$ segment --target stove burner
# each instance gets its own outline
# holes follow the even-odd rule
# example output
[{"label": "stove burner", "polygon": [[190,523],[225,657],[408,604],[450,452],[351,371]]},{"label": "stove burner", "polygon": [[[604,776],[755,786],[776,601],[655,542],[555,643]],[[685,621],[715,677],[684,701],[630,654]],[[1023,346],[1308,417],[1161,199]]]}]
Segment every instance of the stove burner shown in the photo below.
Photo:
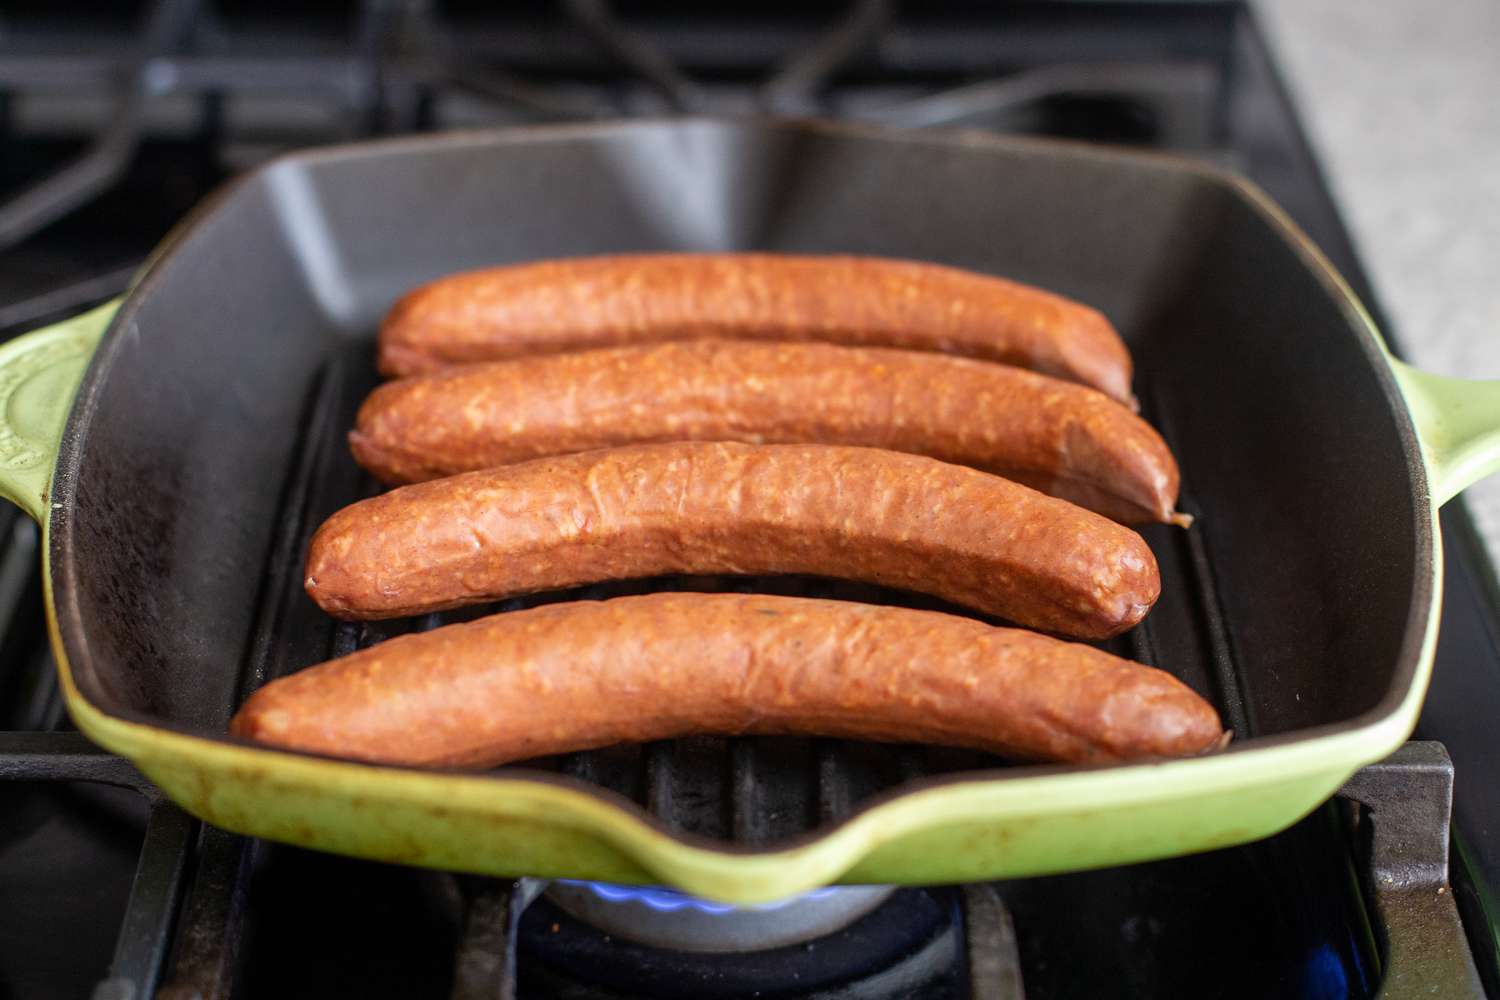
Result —
[{"label": "stove burner", "polygon": [[714,902],[665,889],[613,885],[604,883],[560,880],[549,885],[546,896],[564,912],[610,935],[667,950],[716,953],[760,951],[808,941],[840,930],[873,910],[892,894],[893,886],[826,887],[784,901],[743,908]]},{"label": "stove burner", "polygon": [[[850,1000],[956,1000],[961,997],[1013,1000],[1020,995],[991,974],[991,968],[1012,970],[1019,983],[1019,961],[1003,903],[991,887],[973,886],[960,889],[894,889],[866,914],[815,939],[778,947],[712,953],[684,950],[676,940],[669,949],[645,944],[604,931],[564,911],[549,890],[529,905],[516,923],[517,996],[569,997],[578,1000],[738,1000],[749,995]],[[780,919],[803,903],[803,896],[785,905],[714,914],[692,905],[705,902],[679,896],[666,902],[682,905],[675,912],[707,924],[733,920],[736,913],[749,912]],[[560,886],[600,899],[588,883]],[[851,890],[843,887],[818,895],[840,902]],[[462,998],[496,995],[494,991],[475,990]],[[633,895],[638,890],[607,886]],[[652,913],[637,899],[631,905]],[[969,897],[985,897],[976,907]]]}]

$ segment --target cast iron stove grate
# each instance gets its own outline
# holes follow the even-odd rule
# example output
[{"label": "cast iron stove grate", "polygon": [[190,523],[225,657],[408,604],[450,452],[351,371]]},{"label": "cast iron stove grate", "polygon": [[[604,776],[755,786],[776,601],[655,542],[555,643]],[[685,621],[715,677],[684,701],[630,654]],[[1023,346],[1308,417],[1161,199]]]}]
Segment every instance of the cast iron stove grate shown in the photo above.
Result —
[{"label": "cast iron stove grate", "polygon": [[[372,2],[332,5],[316,17],[276,6],[160,0],[136,6],[138,33],[114,9],[90,8],[60,45],[51,5],[14,8],[0,53],[1,142],[26,154],[4,158],[0,322],[11,334],[114,294],[174,218],[218,180],[283,148],[389,132],[685,110],[771,111],[1026,131],[1182,150],[1242,168],[1281,200],[1367,294],[1338,219],[1241,4],[1022,5],[975,14],[959,3],[908,11],[864,0],[834,18],[777,5],[721,20],[646,10],[623,17],[601,2],[510,6]],[[61,935],[79,953],[68,981],[110,997],[268,995],[421,995],[558,996],[733,995],[732,963],[634,952],[538,902],[521,909],[535,888],[330,858],[206,829],[157,796],[132,768],[64,730],[41,619],[35,529],[7,511],[0,529],[0,770],[10,810],[0,811],[0,879],[16,856],[89,874],[88,855],[117,854],[125,874],[98,877],[99,905],[123,913],[108,961],[109,931]],[[1415,743],[1350,784],[1375,818],[1341,800],[1279,837],[1240,849],[1122,869],[963,889],[904,890],[872,917],[897,912],[896,960],[838,988],[826,963],[806,966],[840,996],[880,996],[881,975],[921,954],[947,956],[910,996],[995,996],[1014,959],[1002,929],[1009,911],[1028,995],[1369,995],[1383,956],[1398,970],[1415,950],[1443,958],[1431,968],[1460,994],[1473,977],[1445,880],[1450,767],[1438,747]],[[917,777],[995,763],[979,754],[805,740],[696,740],[569,756],[546,766],[619,789],[673,828],[753,846],[844,817],[865,798]],[[330,368],[309,407],[311,429],[288,498],[242,693],[280,671],[385,638],[387,626],[334,627],[295,594],[300,547],[320,516],[369,487],[335,447],[369,372],[364,358]],[[1198,688],[1211,693],[1237,732],[1254,732],[1235,682],[1232,641],[1218,608],[1210,557],[1197,535],[1153,536],[1176,596],[1118,649],[1149,662],[1173,642],[1195,643]],[[101,821],[113,839],[70,857],[34,849],[66,842],[46,823]],[[1450,536],[1473,540],[1460,509],[1443,514]],[[13,933],[26,917],[0,923],[0,942],[36,940]],[[802,974],[790,953],[765,953],[783,971]],[[1470,622],[1457,623],[1465,644],[1483,645]],[[810,980],[780,994],[818,995]]]}]

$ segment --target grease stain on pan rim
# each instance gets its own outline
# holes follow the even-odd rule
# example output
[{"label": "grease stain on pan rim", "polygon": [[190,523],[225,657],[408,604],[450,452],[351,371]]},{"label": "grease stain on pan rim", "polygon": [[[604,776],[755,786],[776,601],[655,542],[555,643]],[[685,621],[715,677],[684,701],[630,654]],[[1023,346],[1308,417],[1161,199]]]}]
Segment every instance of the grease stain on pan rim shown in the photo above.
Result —
[{"label": "grease stain on pan rim", "polygon": [[[510,815],[539,808],[557,812],[559,821],[599,836],[642,867],[680,884],[730,876],[726,865],[751,863],[755,869],[732,876],[740,898],[747,883],[771,881],[804,889],[835,879],[885,843],[942,825],[1021,818],[1040,820],[1057,813],[1189,800],[1198,795],[1272,786],[1287,781],[1345,774],[1394,750],[1413,730],[1431,672],[1441,598],[1441,537],[1411,419],[1390,372],[1380,334],[1347,285],[1305,235],[1253,184],[1219,168],[1162,154],[1117,151],[1055,140],[1005,138],[969,132],[915,132],[824,122],[684,119],[556,126],[381,141],[286,155],[229,185],[192,212],[164,241],[135,285],[83,380],[55,470],[55,498],[47,520],[43,553],[48,625],[67,704],[80,729],[105,747],[142,761],[203,773],[224,770],[307,787],[330,785],[377,800],[432,807],[439,798],[474,815]],[[897,789],[869,801],[843,821],[764,849],[743,848],[667,831],[639,807],[600,788],[562,776],[517,772],[481,775],[380,766],[286,752],[165,728],[132,714],[112,715],[86,699],[74,681],[68,655],[90,656],[75,600],[55,605],[53,559],[68,541],[81,429],[92,419],[94,395],[113,362],[116,330],[128,330],[136,309],[186,235],[213,223],[217,209],[260,172],[288,163],[371,155],[372,149],[461,148],[705,124],[754,127],[893,143],[1079,157],[1194,173],[1247,203],[1293,248],[1343,309],[1382,385],[1398,425],[1412,478],[1418,529],[1415,578],[1407,627],[1391,689],[1375,707],[1352,720],[1234,744],[1224,753],[1186,760],[1096,767],[1027,767],[945,776]],[[63,558],[57,576],[64,591],[72,585],[70,560]],[[798,867],[797,878],[773,877],[769,865]],[[66,616],[70,641],[65,641],[59,616]]]}]

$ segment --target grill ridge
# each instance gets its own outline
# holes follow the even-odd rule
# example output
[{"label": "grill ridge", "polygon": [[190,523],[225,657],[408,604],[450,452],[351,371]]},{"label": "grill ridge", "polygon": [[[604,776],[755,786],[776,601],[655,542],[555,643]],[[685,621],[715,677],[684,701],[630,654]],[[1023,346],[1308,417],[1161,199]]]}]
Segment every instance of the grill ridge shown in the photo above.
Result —
[{"label": "grill ridge", "polygon": [[[776,844],[846,818],[871,798],[923,778],[1009,766],[1003,760],[977,751],[792,736],[699,737],[603,749],[534,760],[517,766],[605,788],[632,800],[668,829],[754,848]],[[770,593],[900,604],[980,617],[931,598],[868,585],[805,577],[673,577],[605,583],[410,619],[361,623],[334,621],[315,609],[302,594],[301,565],[309,538],[322,518],[347,503],[381,490],[339,445],[374,374],[350,370],[356,362],[344,352],[330,360],[311,390],[307,418],[283,499],[283,520],[267,564],[266,596],[241,687],[242,697],[268,679],[320,660],[345,655],[405,632],[430,630],[446,623],[563,600],[598,600],[659,590]],[[1163,569],[1163,588],[1183,591],[1195,613],[1187,635],[1162,634],[1153,619],[1102,646],[1112,652],[1168,669],[1209,695],[1238,734],[1250,731],[1206,546],[1199,531],[1146,529]],[[321,641],[297,642],[298,629],[323,636]],[[1171,427],[1158,425],[1170,443]]]}]

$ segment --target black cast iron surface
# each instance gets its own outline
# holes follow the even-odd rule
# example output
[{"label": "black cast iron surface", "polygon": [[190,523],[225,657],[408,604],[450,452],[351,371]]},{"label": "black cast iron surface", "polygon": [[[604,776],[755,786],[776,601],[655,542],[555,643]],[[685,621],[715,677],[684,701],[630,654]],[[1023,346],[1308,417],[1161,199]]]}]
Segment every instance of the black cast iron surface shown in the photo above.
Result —
[{"label": "black cast iron surface", "polygon": [[[341,440],[358,399],[372,382],[370,327],[400,292],[430,277],[488,262],[635,249],[833,250],[918,257],[1020,278],[1097,304],[1116,320],[1138,359],[1137,390],[1186,471],[1184,508],[1201,516],[1191,532],[1145,531],[1163,566],[1165,596],[1135,640],[1154,662],[1217,701],[1245,745],[1256,736],[1291,738],[1314,725],[1364,726],[1395,709],[1411,685],[1428,608],[1431,565],[1419,456],[1381,358],[1295,247],[1230,184],[1166,161],[1114,157],[1077,147],[1028,145],[738,121],[690,120],[378,145],[285,161],[230,190],[173,241],[124,305],[81,390],[53,486],[51,561],[59,625],[81,693],[108,713],[222,739],[261,600],[302,576],[279,547],[363,492],[355,465],[341,445],[300,479],[307,456]],[[272,675],[320,661],[337,642],[332,621],[313,619],[271,632]],[[318,393],[319,380],[334,386],[331,421]],[[306,507],[306,525],[282,516]]]},{"label": "black cast iron surface", "polygon": [[[269,33],[298,57],[270,64],[242,45],[271,8],[171,3],[198,16],[198,31],[157,31],[156,82],[175,81],[141,105],[139,144],[121,157],[122,181],[0,259],[0,326],[35,324],[114,293],[170,221],[219,177],[278,148],[364,132],[663,110],[673,81],[617,81],[610,63],[528,13],[538,31],[491,30],[485,12],[450,4],[412,18],[385,4],[350,5],[282,21]],[[1027,6],[984,11],[981,21],[950,31],[955,9],[940,5],[921,17],[867,9],[819,39],[773,18],[730,51],[688,24],[655,19],[647,40],[712,83],[710,101],[734,93],[721,82],[731,63],[743,74],[813,38],[773,91],[778,109],[1050,133],[1187,150],[1246,171],[1293,213],[1373,307],[1342,228],[1248,18],[1237,4]],[[447,878],[246,843],[214,830],[183,839],[167,805],[146,848],[105,996],[142,995],[160,975],[174,983],[172,997],[240,995],[326,995],[356,981],[366,994],[445,995],[457,956],[480,956],[495,937]],[[1362,996],[1373,965],[1357,889],[1329,888],[1342,904],[1306,909],[1298,885],[1323,886],[1328,871],[1366,863],[1346,846],[1347,817],[1331,812],[1261,845],[1224,853],[1216,877],[1191,859],[1074,878],[1088,897],[1123,901],[1100,916],[1100,933],[1174,923],[1175,905],[1189,905],[1193,955],[1207,942],[1192,995],[1331,995],[1340,981]],[[88,785],[6,784],[0,799],[17,816],[44,816],[42,834],[9,827],[0,845],[0,887],[34,884],[27,908],[0,907],[0,995],[81,995],[105,972],[151,801],[126,790],[103,826]],[[1460,504],[1444,511],[1448,573],[1445,626],[1423,731],[1448,740],[1459,762],[1456,818],[1462,858],[1455,886],[1488,973],[1494,945],[1483,932],[1483,884],[1496,884],[1492,830],[1500,805],[1485,779],[1489,721],[1500,711],[1494,584]],[[0,610],[12,616],[0,634],[0,729],[52,729],[61,711],[40,630],[34,530],[17,519],[0,524]],[[7,90],[10,129],[61,118],[28,113],[32,90],[56,79],[113,84],[114,55],[99,47],[61,67],[45,25],[17,16],[0,48],[0,89]],[[1183,890],[1206,878],[1222,899],[1286,893],[1286,944],[1257,939],[1271,957],[1226,986],[1223,969],[1245,966],[1233,922],[1218,936],[1201,917],[1205,897]],[[130,770],[61,736],[16,738],[3,758],[7,777],[114,779]],[[1183,983],[1151,933],[1113,934],[1118,974],[1095,981],[1093,995],[1145,995],[1149,984]],[[1057,958],[1094,907],[1024,917],[1059,933],[1030,936],[1030,996],[1065,974],[1089,974]],[[8,147],[0,165],[8,191],[81,151],[66,129]],[[1335,954],[1338,976],[1304,975],[1294,955]],[[990,960],[984,928],[970,928],[971,965]],[[839,47],[859,37],[882,39],[879,57]],[[294,94],[297,116],[268,115],[278,94]],[[310,909],[306,886],[315,883],[339,890]],[[1256,878],[1233,877],[1240,851],[1251,853]],[[373,44],[391,23],[399,23],[395,51]],[[130,31],[130,12],[110,7],[113,30]],[[265,926],[305,927],[304,934],[265,937]],[[604,87],[576,89],[565,74],[581,73]],[[979,83],[930,101],[946,84]],[[302,982],[294,974],[299,960],[315,971]],[[88,108],[87,85],[68,109]],[[147,23],[171,28],[172,10]],[[85,909],[70,884],[98,903]],[[241,919],[261,930],[239,937]],[[76,873],[71,882],[37,872]]]}]

